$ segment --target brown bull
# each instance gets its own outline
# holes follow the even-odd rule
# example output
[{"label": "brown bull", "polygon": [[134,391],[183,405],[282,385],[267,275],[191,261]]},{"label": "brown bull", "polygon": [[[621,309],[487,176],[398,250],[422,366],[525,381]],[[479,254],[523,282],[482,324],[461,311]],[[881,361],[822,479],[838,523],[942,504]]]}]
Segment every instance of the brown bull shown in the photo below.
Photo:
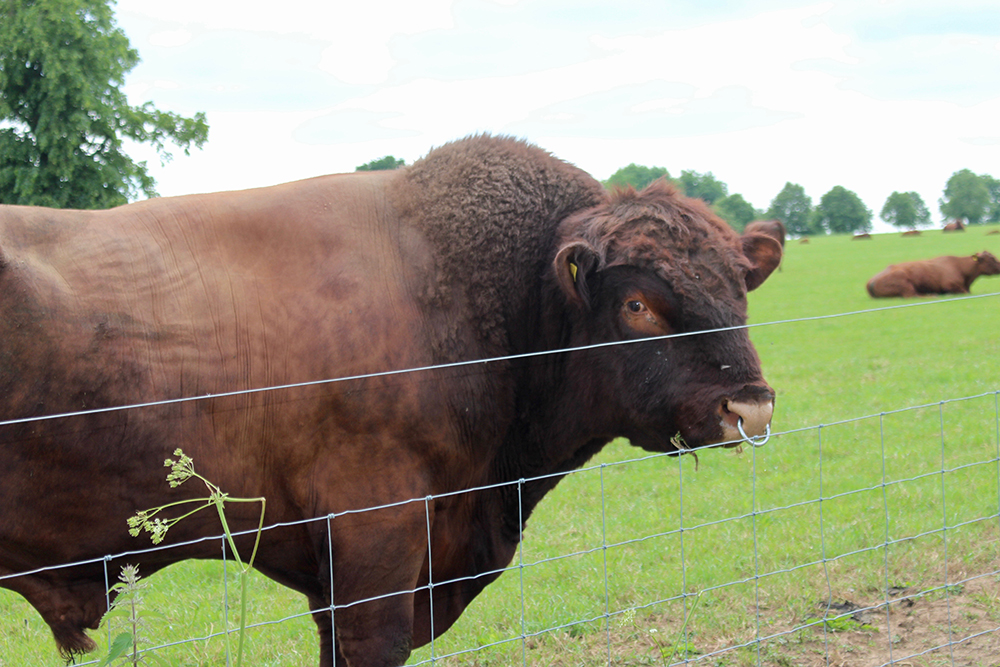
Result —
[{"label": "brown bull", "polygon": [[[739,236],[701,204],[662,184],[610,196],[587,174],[526,143],[481,135],[443,146],[410,167],[388,172],[335,175],[261,189],[146,201],[102,212],[0,206],[0,446],[0,585],[21,593],[43,615],[65,655],[95,648],[84,629],[96,628],[106,607],[103,563],[29,571],[138,549],[125,524],[134,511],[201,495],[194,484],[168,488],[161,463],[181,446],[200,472],[234,497],[267,497],[267,524],[298,523],[265,530],[255,564],[262,573],[306,595],[318,624],[322,665],[384,667],[402,664],[412,649],[444,631],[511,559],[531,509],[557,481],[619,435],[650,451],[671,452],[761,435],[770,421],[774,401],[745,328],[748,291],[758,287],[780,262],[781,246],[767,235]],[[137,563],[145,575],[185,558],[218,558],[217,540],[112,559],[112,577],[121,563]],[[218,518],[205,511],[173,526],[167,545],[220,533]],[[227,512],[232,530],[255,529],[258,509],[232,505]],[[437,365],[502,357],[486,365]],[[420,366],[420,372],[370,376]],[[163,401],[127,409],[67,414]]]},{"label": "brown bull", "polygon": [[968,294],[973,281],[981,275],[1000,275],[1000,263],[995,256],[986,251],[967,256],[942,256],[931,259],[908,262],[891,265],[873,277],[867,284],[867,289],[871,297],[910,297],[939,294]]}]

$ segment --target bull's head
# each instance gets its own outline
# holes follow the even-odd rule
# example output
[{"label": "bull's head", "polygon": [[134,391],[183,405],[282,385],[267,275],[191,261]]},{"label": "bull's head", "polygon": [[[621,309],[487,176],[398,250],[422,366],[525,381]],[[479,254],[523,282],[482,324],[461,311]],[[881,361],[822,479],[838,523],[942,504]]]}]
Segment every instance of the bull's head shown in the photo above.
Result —
[{"label": "bull's head", "polygon": [[772,236],[754,232],[740,237],[698,200],[687,199],[665,183],[656,183],[639,193],[629,190],[614,194],[608,204],[584,211],[563,222],[553,266],[555,280],[579,322],[572,343],[578,345],[619,341],[628,343],[591,354],[589,363],[599,366],[607,404],[597,409],[615,424],[616,435],[625,435],[635,444],[652,451],[669,451],[726,442],[733,444],[766,434],[774,408],[774,392],[763,379],[758,356],[745,329],[748,292],[760,286],[779,264],[782,250]]}]

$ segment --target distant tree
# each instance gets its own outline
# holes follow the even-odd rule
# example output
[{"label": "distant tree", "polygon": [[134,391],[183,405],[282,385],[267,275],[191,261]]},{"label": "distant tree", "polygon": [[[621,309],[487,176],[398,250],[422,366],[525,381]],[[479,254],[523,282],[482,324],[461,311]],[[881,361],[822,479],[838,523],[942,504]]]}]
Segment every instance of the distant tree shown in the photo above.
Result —
[{"label": "distant tree", "polygon": [[670,178],[667,169],[660,167],[648,167],[632,163],[627,166],[619,169],[602,183],[606,189],[610,190],[616,187],[622,188],[630,185],[638,191],[659,178]]},{"label": "distant tree", "polygon": [[131,107],[121,89],[126,75],[140,60],[124,33],[116,26],[111,0],[5,0],[0,3],[0,203],[80,208],[103,208],[122,204],[142,196],[155,197],[155,183],[144,162],[134,162],[123,150],[123,139],[151,144],[164,162],[171,157],[165,146],[168,140],[188,153],[190,144],[200,148],[207,139],[208,127],[204,112],[189,118],[157,110],[151,103]]},{"label": "distant tree", "polygon": [[985,174],[980,176],[987,187],[990,194],[990,201],[984,222],[989,223],[995,223],[1000,222],[1000,180]]},{"label": "distant tree", "polygon": [[865,205],[857,194],[841,186],[836,186],[824,194],[815,210],[815,227],[834,234],[850,234],[862,232],[870,232],[872,228],[872,213]]},{"label": "distant tree", "polygon": [[764,217],[779,220],[783,222],[789,235],[802,236],[814,234],[816,230],[810,226],[812,207],[812,201],[802,186],[787,181],[780,193],[773,199],[769,208]]},{"label": "distant tree", "polygon": [[717,214],[725,220],[731,226],[738,231],[742,231],[749,222],[759,217],[758,211],[739,194],[732,194],[717,201],[714,208]]},{"label": "distant tree", "polygon": [[880,214],[882,220],[900,229],[914,229],[920,226],[924,226],[930,224],[930,213],[926,205],[918,193],[914,192],[901,193],[894,191],[887,199]]},{"label": "distant tree", "polygon": [[711,172],[701,173],[688,170],[684,170],[676,181],[687,196],[701,199],[710,205],[726,197],[728,193],[727,185],[715,178]]},{"label": "distant tree", "polygon": [[964,219],[970,224],[978,224],[982,222],[989,212],[990,202],[990,191],[988,183],[983,177],[977,175],[968,169],[964,169],[954,173],[948,180],[943,196],[939,201],[940,210],[947,218],[958,219]]},{"label": "distant tree", "polygon": [[388,155],[381,158],[370,161],[363,165],[356,167],[356,171],[368,171],[393,170],[400,167],[405,166],[405,161],[401,159],[396,160],[392,155]]}]

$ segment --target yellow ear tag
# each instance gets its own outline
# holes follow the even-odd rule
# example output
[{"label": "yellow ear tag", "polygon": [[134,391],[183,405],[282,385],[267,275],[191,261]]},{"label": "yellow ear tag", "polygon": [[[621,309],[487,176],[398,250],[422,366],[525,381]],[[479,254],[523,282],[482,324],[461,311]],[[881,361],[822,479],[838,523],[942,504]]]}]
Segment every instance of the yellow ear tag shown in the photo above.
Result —
[{"label": "yellow ear tag", "polygon": [[569,265],[573,280],[574,284],[576,282],[577,278],[577,276],[578,268],[576,264],[570,261]]}]

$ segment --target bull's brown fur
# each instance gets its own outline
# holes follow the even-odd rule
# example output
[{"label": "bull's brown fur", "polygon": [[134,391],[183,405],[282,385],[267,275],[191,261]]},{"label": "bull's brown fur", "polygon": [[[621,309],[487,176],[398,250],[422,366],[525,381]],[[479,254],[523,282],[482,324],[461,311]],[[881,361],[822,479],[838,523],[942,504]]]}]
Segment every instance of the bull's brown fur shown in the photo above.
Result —
[{"label": "bull's brown fur", "polygon": [[760,233],[767,234],[778,240],[782,247],[785,245],[786,233],[785,225],[778,219],[772,219],[770,220],[758,220],[749,222],[744,230],[744,233]]},{"label": "bull's brown fur", "polygon": [[[746,322],[746,292],[760,284],[781,260],[778,242],[761,234],[738,236],[703,206],[662,185],[609,198],[587,174],[521,141],[481,136],[445,145],[411,167],[389,172],[335,175],[255,190],[152,200],[97,213],[0,206],[0,420],[39,419],[0,426],[0,567],[1,585],[23,594],[50,625],[60,648],[69,655],[94,648],[83,629],[96,628],[105,609],[105,566],[112,580],[121,562],[137,563],[144,576],[182,559],[219,557],[217,540],[103,561],[99,557],[142,547],[127,534],[126,520],[135,510],[202,495],[194,484],[167,488],[160,463],[180,445],[201,472],[233,497],[267,497],[267,524],[255,564],[264,574],[306,595],[317,622],[323,665],[385,667],[402,664],[413,647],[444,631],[511,558],[532,508],[558,480],[618,435],[652,451],[675,452],[677,433],[690,448],[734,439],[738,418],[760,433],[774,403],[745,328],[594,350],[587,346]],[[308,383],[458,361],[568,349],[573,352],[316,384]],[[218,518],[205,511],[171,527],[170,544],[219,533]],[[256,509],[232,504],[226,514],[233,531],[256,528]],[[75,416],[50,416],[166,400],[179,402]],[[28,574],[24,572],[89,559],[92,563]],[[329,609],[336,602],[336,644]]]},{"label": "bull's brown fur", "polygon": [[891,265],[875,276],[867,284],[868,293],[873,297],[910,297],[939,294],[968,294],[972,283],[980,276],[1000,274],[1000,262],[988,250],[968,256],[942,256],[931,259],[900,263]]},{"label": "bull's brown fur", "polygon": [[[537,287],[534,283],[545,269],[557,222],[572,212],[598,204],[604,198],[604,188],[586,173],[555,158],[538,147],[514,139],[480,136],[443,146],[403,171],[403,177],[389,190],[400,214],[425,234],[433,248],[438,269],[429,303],[437,299],[466,298],[481,339],[495,356],[510,353],[506,333],[526,291]],[[458,350],[443,349],[439,360],[455,360]]]}]

